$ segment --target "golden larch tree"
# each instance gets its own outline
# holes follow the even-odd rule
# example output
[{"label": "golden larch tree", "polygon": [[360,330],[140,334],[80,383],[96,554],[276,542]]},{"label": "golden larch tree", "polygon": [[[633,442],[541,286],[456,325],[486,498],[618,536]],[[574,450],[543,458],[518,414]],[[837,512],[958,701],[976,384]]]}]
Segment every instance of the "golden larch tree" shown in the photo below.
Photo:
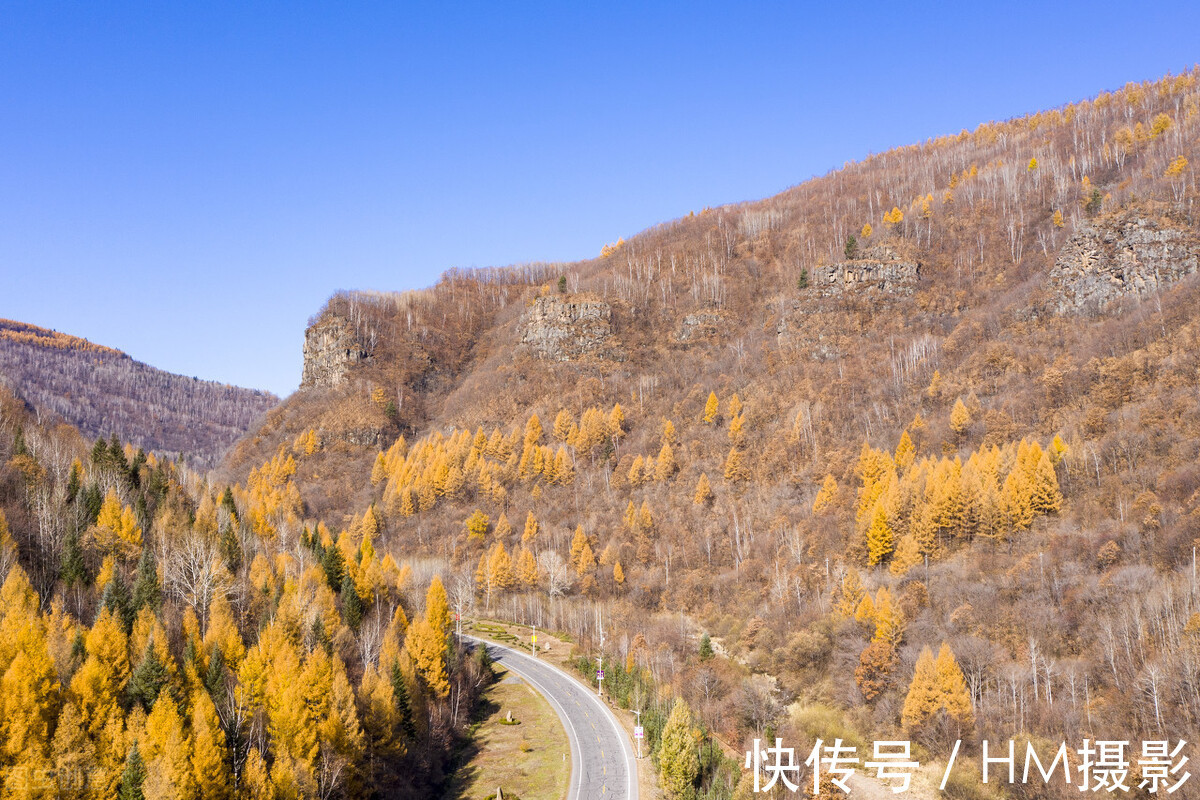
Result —
[{"label": "golden larch tree", "polygon": [[625,435],[626,429],[626,418],[623,410],[620,404],[616,402],[610,412],[608,420],[608,425],[609,435],[616,439],[620,439]]},{"label": "golden larch tree", "polygon": [[670,419],[664,419],[660,437],[661,444],[673,446],[677,444],[677,438],[675,426]]},{"label": "golden larch tree", "polygon": [[522,536],[522,544],[532,550],[536,549],[540,526],[532,511],[528,511]]},{"label": "golden larch tree", "polygon": [[734,447],[730,449],[725,463],[724,474],[724,478],[726,482],[736,485],[746,482],[750,477],[748,469],[746,468],[744,456],[738,448]]},{"label": "golden larch tree", "polygon": [[584,546],[588,544],[588,539],[583,529],[583,525],[578,525],[574,532],[570,547],[570,558],[572,565],[577,565]]},{"label": "golden larch tree", "polygon": [[916,449],[907,429],[902,432],[902,433],[894,455],[895,464],[898,470],[902,473],[908,470],[912,465],[915,459],[916,453]]},{"label": "golden larch tree", "polygon": [[159,695],[146,720],[146,726],[139,747],[146,764],[147,777],[142,789],[147,800],[175,800],[182,797],[192,797],[197,789],[191,761],[192,747],[176,703],[167,691]]},{"label": "golden larch tree", "polygon": [[813,513],[821,513],[827,510],[832,510],[835,506],[838,494],[838,485],[832,474],[827,474],[813,501],[812,509]]},{"label": "golden larch tree", "polygon": [[971,416],[969,411],[960,396],[956,401],[951,411],[950,418],[950,425],[955,434],[960,437],[964,436],[971,422]]},{"label": "golden larch tree", "polygon": [[1058,512],[1061,508],[1063,500],[1060,490],[1055,470],[1049,453],[1043,452],[1039,458],[1033,472],[1030,496],[1030,503],[1032,510],[1035,514],[1050,514]]},{"label": "golden larch tree", "polygon": [[654,479],[658,482],[664,482],[670,479],[678,469],[678,465],[675,459],[673,449],[669,443],[664,442],[655,461],[655,468]]},{"label": "golden larch tree", "polygon": [[935,660],[932,652],[929,647],[924,647],[921,652],[915,667],[914,675],[904,702],[901,717],[901,721],[905,730],[911,732],[918,728],[935,715],[941,707],[941,698],[938,686],[938,678]]},{"label": "golden larch tree", "polygon": [[225,759],[225,735],[220,723],[216,709],[206,690],[197,687],[192,696],[192,752],[191,759],[194,781],[197,787],[199,800],[225,800],[231,796],[230,774]]},{"label": "golden larch tree", "polygon": [[476,542],[483,542],[486,537],[490,524],[490,520],[488,516],[477,508],[465,521],[465,525],[467,532],[469,541]]},{"label": "golden larch tree", "polygon": [[527,547],[522,547],[517,558],[516,577],[523,589],[533,589],[537,586],[539,575],[537,564],[532,552]]},{"label": "golden larch tree", "polygon": [[449,695],[449,684],[445,661],[444,638],[440,637],[424,617],[419,615],[410,625],[404,646],[405,653],[411,658],[415,669],[422,682],[433,695],[444,698]]},{"label": "golden larch tree", "polygon": [[446,591],[439,575],[434,575],[430,582],[425,599],[425,618],[431,627],[440,639],[440,643],[444,650],[446,644],[446,638],[451,626],[451,614]]},{"label": "golden larch tree", "polygon": [[566,441],[574,424],[573,418],[569,411],[564,408],[559,412],[555,418],[553,426],[553,434],[555,438],[561,441]]},{"label": "golden larch tree", "polygon": [[869,565],[875,566],[886,562],[895,548],[894,536],[887,512],[882,502],[877,502],[871,518],[871,523],[866,535],[867,552]]},{"label": "golden larch tree", "polygon": [[885,643],[894,648],[900,644],[904,634],[906,623],[902,610],[894,603],[890,591],[885,587],[877,592],[875,600],[875,619],[876,625],[873,640]]},{"label": "golden larch tree", "polygon": [[832,602],[837,613],[847,617],[854,616],[857,606],[866,595],[858,572],[852,568],[848,568],[835,586],[833,592]]},{"label": "golden larch tree", "polygon": [[936,684],[941,706],[954,721],[964,726],[973,725],[974,713],[970,693],[967,687],[964,675],[955,657],[948,644],[943,641],[935,662]]}]

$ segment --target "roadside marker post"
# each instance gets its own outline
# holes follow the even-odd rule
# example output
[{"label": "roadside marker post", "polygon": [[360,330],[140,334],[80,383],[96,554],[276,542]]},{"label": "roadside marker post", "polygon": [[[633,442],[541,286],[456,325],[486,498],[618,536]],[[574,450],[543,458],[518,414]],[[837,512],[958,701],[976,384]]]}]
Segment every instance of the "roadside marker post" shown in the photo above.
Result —
[{"label": "roadside marker post", "polygon": [[603,648],[604,640],[602,624],[599,631],[600,639],[600,647],[598,655],[597,677],[598,687],[597,696],[603,696],[603,680],[604,676],[603,667]]},{"label": "roadside marker post", "polygon": [[644,736],[644,730],[640,723],[640,715],[642,712],[638,710],[634,710],[634,712],[637,717],[634,730],[634,736],[637,747],[637,758],[641,759],[641,743]]}]

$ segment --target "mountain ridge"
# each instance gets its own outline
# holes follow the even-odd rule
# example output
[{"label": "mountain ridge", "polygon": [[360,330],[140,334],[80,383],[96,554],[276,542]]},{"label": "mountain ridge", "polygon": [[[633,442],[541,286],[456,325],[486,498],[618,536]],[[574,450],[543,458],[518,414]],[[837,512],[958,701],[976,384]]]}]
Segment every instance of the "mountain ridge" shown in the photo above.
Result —
[{"label": "mountain ridge", "polygon": [[115,435],[149,451],[184,455],[196,466],[213,466],[226,450],[256,419],[279,402],[273,394],[166,372],[132,358],[124,352],[75,336],[21,322],[0,318],[0,379],[35,409],[55,413],[90,439]]}]

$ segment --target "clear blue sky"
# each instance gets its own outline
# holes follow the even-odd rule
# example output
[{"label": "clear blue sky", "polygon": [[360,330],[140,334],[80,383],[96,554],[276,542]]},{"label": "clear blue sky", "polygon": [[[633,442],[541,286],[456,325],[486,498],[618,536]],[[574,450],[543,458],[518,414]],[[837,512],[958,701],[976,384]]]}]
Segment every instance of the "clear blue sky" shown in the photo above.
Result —
[{"label": "clear blue sky", "polygon": [[1100,90],[1185,69],[1200,59],[1200,3],[1007,3],[905,4],[585,3],[118,3],[0,2],[0,315],[84,336],[164,369],[288,394],[299,382],[304,323],[337,288],[404,289],[428,285],[446,268],[589,258],[605,243],[703,206],[764,197],[871,152],[1093,95]]}]

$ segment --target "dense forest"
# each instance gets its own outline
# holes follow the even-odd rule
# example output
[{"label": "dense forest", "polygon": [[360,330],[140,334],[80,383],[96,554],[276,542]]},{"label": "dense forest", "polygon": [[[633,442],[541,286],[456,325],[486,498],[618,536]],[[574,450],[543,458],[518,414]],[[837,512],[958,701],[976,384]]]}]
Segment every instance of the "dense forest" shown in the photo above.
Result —
[{"label": "dense forest", "polygon": [[43,414],[56,414],[88,437],[116,435],[145,449],[178,458],[182,453],[196,469],[215,466],[225,450],[257,422],[258,418],[279,401],[272,394],[164,372],[134,360],[122,352],[73,336],[18,322],[0,319],[0,381]]},{"label": "dense forest", "polygon": [[215,486],[191,469],[120,442],[115,436],[90,445],[70,426],[43,427],[12,394],[0,390],[0,773],[4,797],[170,798],[426,797],[437,789],[478,693],[492,677],[487,658],[458,650],[451,639],[449,601],[439,577],[374,548],[379,530],[370,516],[335,537],[323,524],[299,528],[299,539],[289,539],[288,524],[295,522],[290,457],[264,466],[244,487]]},{"label": "dense forest", "polygon": [[571,637],[585,676],[604,636],[613,699],[646,712],[648,742],[669,798],[749,796],[751,777],[738,760],[754,738],[780,738],[805,753],[816,740],[912,739],[920,762],[944,762],[957,738],[965,754],[948,796],[1075,796],[1078,786],[984,786],[972,770],[984,739],[1080,744],[1086,739],[1195,741],[1200,732],[1200,597],[1194,556],[1200,540],[1200,340],[1196,163],[1200,138],[1200,72],[1193,71],[869,157],[759,202],[709,208],[616,241],[588,262],[452,272],[431,289],[401,294],[338,292],[309,324],[304,388],[266,415],[208,475],[107,439],[89,445],[68,428],[46,429],[9,398],[0,424],[6,552],[0,667],[27,689],[4,691],[7,768],[87,763],[98,797],[137,783],[148,798],[230,789],[252,797],[385,796],[400,769],[416,795],[433,789],[487,667],[455,650],[446,633],[450,611],[536,624]]},{"label": "dense forest", "polygon": [[[1200,74],[1193,71],[873,156],[759,202],[704,209],[607,245],[596,260],[503,271],[454,272],[423,293],[335,295],[309,330],[337,330],[356,357],[276,409],[227,464],[233,478],[307,441],[296,461],[296,504],[335,527],[351,527],[370,510],[384,546],[425,554],[473,613],[560,628],[593,656],[602,617],[610,656],[653,687],[628,699],[664,715],[678,696],[733,755],[770,730],[802,748],[833,732],[855,741],[912,736],[926,761],[944,759],[958,734],[973,757],[981,740],[1194,739],[1200,717],[1196,587],[1198,405],[1196,151],[1200,125]],[[695,774],[691,789],[716,796],[733,792],[741,771],[715,768]],[[366,443],[344,416],[351,407],[371,432]],[[968,773],[954,792],[985,791]]]}]

